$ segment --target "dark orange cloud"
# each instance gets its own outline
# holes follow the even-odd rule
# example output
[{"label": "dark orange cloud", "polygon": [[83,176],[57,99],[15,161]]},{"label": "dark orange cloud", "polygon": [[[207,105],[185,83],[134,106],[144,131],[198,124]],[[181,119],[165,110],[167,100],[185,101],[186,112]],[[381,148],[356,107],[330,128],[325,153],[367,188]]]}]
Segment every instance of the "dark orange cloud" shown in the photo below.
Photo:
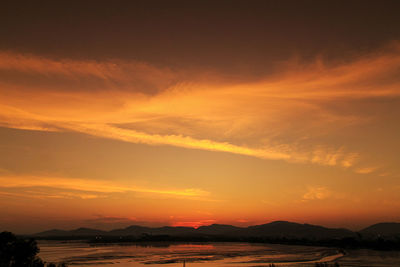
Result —
[{"label": "dark orange cloud", "polygon": [[[0,176],[0,180],[1,184],[0,189],[0,194],[22,196],[26,198],[78,198],[83,199],[102,198],[106,197],[110,194],[121,193],[129,193],[133,192],[137,193],[153,195],[159,195],[168,197],[189,198],[194,198],[207,200],[208,192],[201,189],[192,188],[180,189],[170,189],[148,188],[102,181],[83,179],[81,179],[37,176]],[[57,193],[48,193],[47,191],[39,190],[38,189],[45,187],[57,189]],[[13,189],[20,189],[24,192],[17,192],[15,193],[6,191],[10,188]],[[28,191],[36,188],[33,193]]]},{"label": "dark orange cloud", "polygon": [[[143,63],[120,63],[45,59],[37,56],[6,53],[0,53],[0,70],[5,71],[15,71],[22,81],[26,74],[73,80],[87,79],[88,84],[84,83],[71,90],[58,90],[58,86],[48,87],[33,82],[28,85],[5,81],[1,82],[0,125],[24,129],[76,131],[96,136],[152,145],[167,145],[232,153],[268,159],[315,163],[324,165],[350,167],[361,157],[357,151],[348,151],[345,144],[324,143],[320,137],[334,135],[337,128],[366,123],[370,118],[359,112],[338,113],[326,107],[340,101],[350,103],[356,99],[392,98],[400,96],[399,85],[400,47],[396,44],[378,53],[370,54],[341,64],[327,65],[320,63],[303,66],[291,63],[277,75],[261,78],[254,82],[238,83],[228,82],[223,78],[216,83],[216,74],[209,82],[197,79],[195,74],[186,73],[184,77],[169,70],[160,69]],[[143,94],[147,89],[139,87],[144,83],[152,83],[157,90],[157,94]],[[89,75],[98,78],[102,87],[110,90],[93,91],[99,81],[90,84]]]}]

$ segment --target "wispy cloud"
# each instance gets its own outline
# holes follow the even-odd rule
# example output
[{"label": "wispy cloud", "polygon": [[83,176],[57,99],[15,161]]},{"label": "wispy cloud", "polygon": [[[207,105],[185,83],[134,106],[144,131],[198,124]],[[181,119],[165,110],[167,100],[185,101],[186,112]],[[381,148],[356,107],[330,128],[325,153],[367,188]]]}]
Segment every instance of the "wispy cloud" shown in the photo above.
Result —
[{"label": "wispy cloud", "polygon": [[[134,91],[147,94],[151,94],[163,89],[176,80],[178,76],[178,72],[173,72],[167,68],[157,68],[149,64],[143,62],[109,61],[100,61],[90,60],[84,61],[64,59],[55,59],[47,58],[36,55],[5,52],[0,51],[0,76],[5,80],[10,82],[15,85],[20,85],[28,91],[36,86],[40,86],[40,90],[49,91],[67,92],[76,91],[98,91],[111,89],[118,90]],[[23,76],[24,78],[31,77],[27,81],[32,83],[31,86],[26,86],[27,80],[19,78]],[[14,75],[4,75],[1,71],[14,72]]]},{"label": "wispy cloud", "polygon": [[309,188],[308,186],[307,192],[303,195],[302,199],[303,201],[318,200],[323,200],[328,198],[332,196],[332,192],[326,187],[320,186],[310,186]]},{"label": "wispy cloud", "polygon": [[374,172],[379,169],[379,167],[375,167],[376,166],[372,167],[364,167],[355,169],[355,172],[359,174],[369,174]]},{"label": "wispy cloud", "polygon": [[[1,194],[5,195],[30,197],[31,196],[38,198],[76,198],[85,199],[102,198],[106,197],[110,194],[121,193],[141,193],[151,195],[159,195],[168,197],[200,199],[207,199],[210,193],[201,189],[194,188],[176,189],[166,189],[130,186],[113,182],[84,179],[52,177],[24,176],[2,176],[0,179],[1,187],[0,185]],[[56,190],[42,190],[41,188],[52,188]],[[7,190],[5,189],[17,189],[17,192]]]},{"label": "wispy cloud", "polygon": [[364,99],[398,97],[400,93],[399,67],[400,63],[400,45],[396,44],[390,48],[340,64],[324,64],[320,61],[306,66],[290,61],[279,74],[263,77],[254,82],[236,83],[214,74],[210,80],[204,79],[205,74],[159,68],[145,63],[114,61],[103,62],[45,58],[38,56],[1,52],[0,57],[0,74],[3,78],[0,83],[0,125],[4,127],[46,131],[73,131],[135,143],[155,145],[168,145],[189,148],[232,153],[266,159],[281,160],[351,168],[363,158],[361,154],[348,148],[340,139],[330,140],[343,128],[369,122],[369,116],[353,110],[338,110],[332,107],[340,100],[343,104]]}]

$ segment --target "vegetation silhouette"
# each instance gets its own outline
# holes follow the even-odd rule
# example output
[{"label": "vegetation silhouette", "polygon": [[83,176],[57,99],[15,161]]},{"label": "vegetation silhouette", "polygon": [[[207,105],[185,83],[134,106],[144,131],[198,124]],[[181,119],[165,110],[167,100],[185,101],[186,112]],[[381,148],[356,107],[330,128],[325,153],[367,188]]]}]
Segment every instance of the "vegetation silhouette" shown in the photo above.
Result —
[{"label": "vegetation silhouette", "polygon": [[17,238],[13,233],[9,232],[0,232],[0,267],[62,267],[66,267],[66,264],[62,263],[57,264],[51,263],[46,263],[39,257],[36,255],[40,252],[36,242],[33,238],[27,239]]}]

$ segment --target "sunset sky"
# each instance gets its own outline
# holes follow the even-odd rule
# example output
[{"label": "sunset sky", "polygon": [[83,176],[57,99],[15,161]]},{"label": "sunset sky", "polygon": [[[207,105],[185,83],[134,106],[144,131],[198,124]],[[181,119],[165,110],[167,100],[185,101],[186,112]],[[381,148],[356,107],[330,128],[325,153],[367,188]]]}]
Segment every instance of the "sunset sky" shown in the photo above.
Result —
[{"label": "sunset sky", "polygon": [[376,222],[400,220],[400,1],[39,1],[9,1],[0,10],[0,229],[23,233],[31,233],[54,228],[71,229],[84,226],[102,229],[111,229],[135,224],[150,226],[173,225],[196,226],[220,223],[244,226],[284,220],[357,230]]}]

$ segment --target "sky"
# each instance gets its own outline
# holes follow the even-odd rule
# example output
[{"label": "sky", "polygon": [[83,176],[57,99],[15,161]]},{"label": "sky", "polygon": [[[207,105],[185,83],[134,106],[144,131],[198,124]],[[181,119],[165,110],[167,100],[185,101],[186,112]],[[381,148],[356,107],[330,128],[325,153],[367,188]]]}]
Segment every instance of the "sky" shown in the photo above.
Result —
[{"label": "sky", "polygon": [[164,225],[197,227],[217,223],[245,226],[284,220],[357,230],[377,222],[400,221],[400,140],[400,32],[399,1],[80,1],[6,2],[0,13],[0,197],[0,229],[21,233],[32,233],[54,228],[68,229],[89,227],[107,230],[132,225],[160,226]]}]

